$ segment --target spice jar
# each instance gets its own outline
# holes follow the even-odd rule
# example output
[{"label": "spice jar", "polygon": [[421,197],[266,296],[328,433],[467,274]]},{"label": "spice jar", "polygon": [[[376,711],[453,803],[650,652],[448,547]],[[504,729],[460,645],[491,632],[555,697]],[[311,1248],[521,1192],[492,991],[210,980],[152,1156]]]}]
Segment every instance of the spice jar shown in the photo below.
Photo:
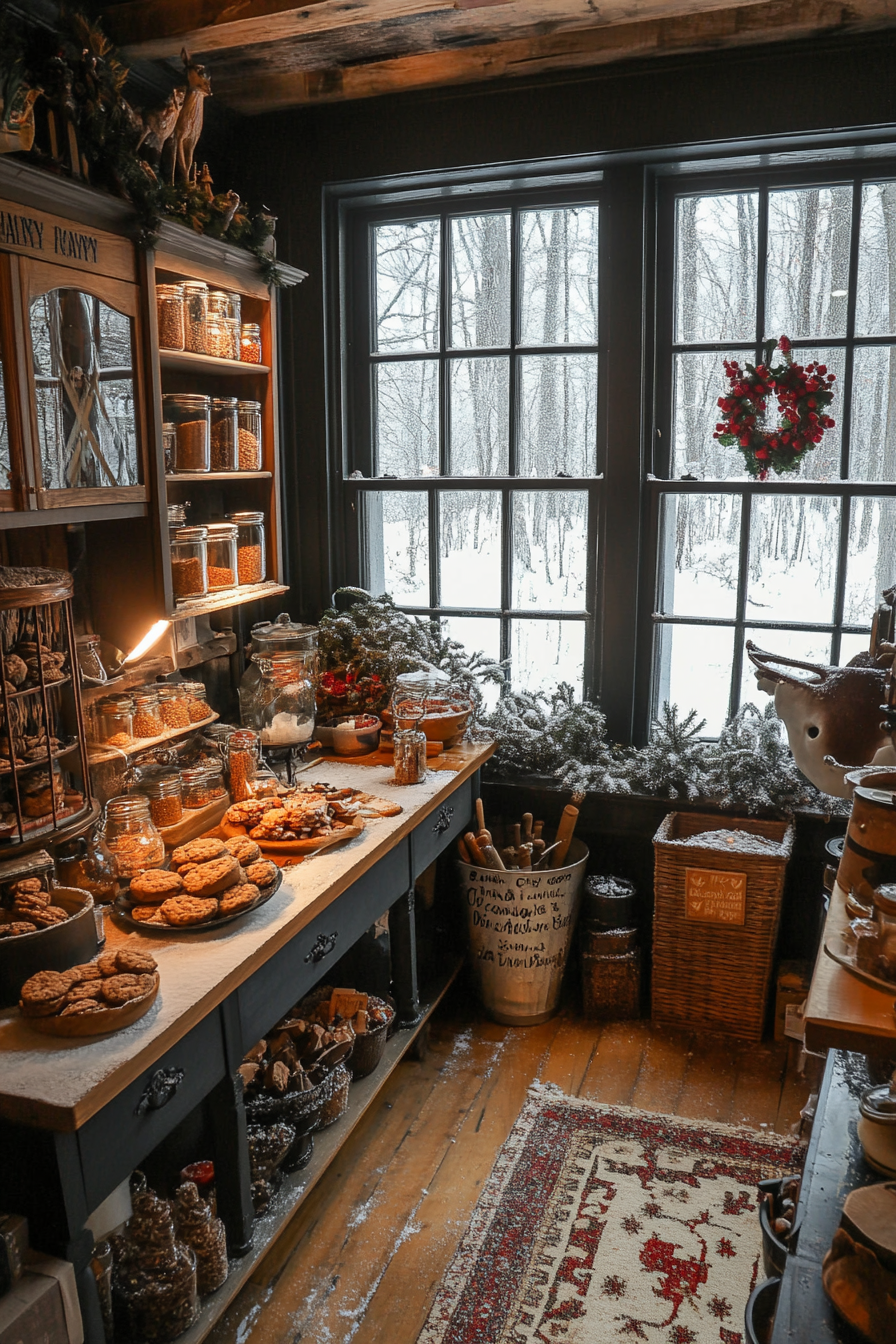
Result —
[{"label": "spice jar", "polygon": [[142,788],[149,800],[151,819],[157,827],[166,827],[174,825],[182,819],[185,801],[182,795],[181,778],[179,774],[173,773],[145,781]]},{"label": "spice jar", "polygon": [[165,422],[162,426],[163,452],[164,468],[166,475],[174,473],[176,457],[176,425],[172,422]]},{"label": "spice jar", "polygon": [[262,364],[261,334],[260,325],[256,323],[242,323],[240,337],[240,361],[255,364]]},{"label": "spice jar", "polygon": [[210,311],[207,319],[206,338],[207,354],[216,358],[229,359],[230,338],[228,332],[226,316],[222,313]]},{"label": "spice jar", "polygon": [[231,472],[237,470],[237,399],[232,397],[224,397],[211,399],[210,460],[212,470],[218,472]]},{"label": "spice jar", "polygon": [[262,435],[260,402],[245,400],[238,402],[238,468],[243,471],[258,471],[262,469]]},{"label": "spice jar", "polygon": [[207,575],[209,593],[235,587],[237,579],[237,527],[229,522],[207,523]]},{"label": "spice jar", "polygon": [[207,693],[205,685],[200,681],[182,681],[179,688],[187,708],[189,716],[191,722],[199,723],[208,718],[210,713],[210,709],[207,700]]},{"label": "spice jar", "polygon": [[161,283],[156,285],[156,296],[159,346],[164,349],[183,351],[185,342],[185,319],[184,286],[179,283],[165,284]]},{"label": "spice jar", "polygon": [[176,1192],[174,1210],[175,1228],[178,1237],[193,1250],[196,1259],[198,1292],[201,1296],[212,1293],[222,1286],[227,1277],[228,1271],[225,1230],[222,1221],[213,1215],[210,1205],[201,1198],[195,1182],[190,1181],[181,1185]]},{"label": "spice jar", "polygon": [[184,806],[189,809],[198,809],[206,807],[211,801],[211,797],[208,784],[208,773],[202,765],[183,769],[180,774],[183,802]]},{"label": "spice jar", "polygon": [[56,867],[59,884],[88,891],[92,895],[95,905],[112,903],[116,898],[119,890],[117,861],[107,847],[98,828],[94,828],[88,836],[71,841],[56,849]]},{"label": "spice jar", "polygon": [[185,329],[184,349],[193,353],[207,354],[208,286],[204,281],[191,280],[183,282]]},{"label": "spice jar", "polygon": [[147,1190],[132,1199],[133,1212],[118,1246],[113,1269],[113,1301],[116,1336],[152,1344],[174,1340],[192,1325],[198,1315],[196,1256],[191,1248],[175,1238],[171,1206]]},{"label": "spice jar", "polygon": [[238,527],[237,546],[237,567],[238,581],[240,585],[261,583],[265,578],[265,549],[264,516],[262,512],[247,511],[227,515],[229,521]]},{"label": "spice jar", "polygon": [[175,449],[174,470],[178,473],[208,472],[210,468],[210,397],[199,394],[171,394],[163,395],[163,413],[166,421],[175,425]]},{"label": "spice jar", "polygon": [[259,735],[251,729],[240,729],[230,735],[227,741],[227,763],[231,797],[234,802],[243,801],[254,795],[253,783],[261,760],[261,747]]},{"label": "spice jar", "polygon": [[206,784],[210,802],[225,796],[226,792],[223,776],[223,762],[209,760],[202,763],[206,774]]},{"label": "spice jar", "polygon": [[165,727],[160,715],[158,693],[154,690],[142,690],[134,693],[135,712],[133,726],[134,737],[148,739],[163,735]]},{"label": "spice jar", "polygon": [[165,848],[163,840],[151,818],[149,798],[139,794],[121,796],[108,800],[105,810],[104,833],[105,844],[118,861],[119,872],[122,877],[130,878],[146,870],[161,867],[165,858]]},{"label": "spice jar", "polygon": [[426,776],[426,734],[415,727],[404,729],[396,729],[394,733],[394,763],[396,783],[407,785],[423,782]]},{"label": "spice jar", "polygon": [[165,726],[170,729],[176,729],[189,727],[191,722],[188,705],[179,685],[175,684],[168,684],[159,687],[158,694],[160,715]]},{"label": "spice jar", "polygon": [[106,697],[98,703],[97,710],[100,740],[119,746],[131,745],[134,735],[134,723],[135,701],[130,695]]},{"label": "spice jar", "polygon": [[171,552],[172,588],[176,599],[187,599],[205,596],[208,592],[207,571],[207,529],[203,526],[190,526],[179,529],[172,534],[170,543]]}]

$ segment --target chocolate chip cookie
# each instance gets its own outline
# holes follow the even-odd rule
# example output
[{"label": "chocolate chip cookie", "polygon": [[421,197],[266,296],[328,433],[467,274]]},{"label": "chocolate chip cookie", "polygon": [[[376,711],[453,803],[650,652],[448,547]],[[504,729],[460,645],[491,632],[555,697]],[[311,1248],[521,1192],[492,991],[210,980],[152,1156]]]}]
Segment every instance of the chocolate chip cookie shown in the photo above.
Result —
[{"label": "chocolate chip cookie", "polygon": [[111,1006],[121,1006],[135,999],[143,997],[151,991],[156,983],[153,975],[120,974],[103,980],[102,985],[102,992],[104,1000]]},{"label": "chocolate chip cookie", "polygon": [[52,971],[41,971],[32,976],[21,988],[21,1007],[23,1014],[33,1016],[49,1016],[55,1013],[62,1004],[72,982],[68,974]]}]

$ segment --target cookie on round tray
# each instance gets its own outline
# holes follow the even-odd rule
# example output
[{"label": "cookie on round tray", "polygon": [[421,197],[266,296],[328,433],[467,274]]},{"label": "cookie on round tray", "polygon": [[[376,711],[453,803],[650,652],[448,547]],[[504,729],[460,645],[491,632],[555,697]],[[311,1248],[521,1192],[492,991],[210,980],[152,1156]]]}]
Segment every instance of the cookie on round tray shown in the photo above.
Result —
[{"label": "cookie on round tray", "polygon": [[205,898],[188,895],[182,895],[168,900],[160,908],[160,912],[165,921],[174,927],[187,927],[205,923],[215,917],[218,911],[218,900],[214,898]]},{"label": "cookie on round tray", "polygon": [[171,864],[173,868],[179,871],[183,864],[202,864],[220,857],[228,852],[222,840],[206,837],[192,840],[181,846],[174,849],[171,856]]},{"label": "cookie on round tray", "polygon": [[[95,961],[81,964],[62,972],[50,971],[37,972],[22,986],[20,1004],[21,1013],[41,1032],[59,1035],[94,1035],[135,1021],[152,1003],[158,986],[157,963],[150,953],[125,947],[105,951]],[[96,1025],[80,1027],[80,1019],[88,1019]]]},{"label": "cookie on round tray", "polygon": [[261,859],[251,864],[244,870],[249,882],[259,887],[267,886],[275,880],[278,870],[278,866],[268,859]]},{"label": "cookie on round tray", "polygon": [[221,895],[218,904],[218,913],[221,917],[241,913],[247,910],[253,906],[260,896],[259,888],[250,881],[230,888]]},{"label": "cookie on round tray", "polygon": [[237,836],[225,841],[226,848],[237,860],[244,869],[261,858],[261,850],[257,843],[248,836]]},{"label": "cookie on round tray", "polygon": [[221,857],[202,863],[196,868],[187,873],[183,880],[184,891],[187,895],[206,898],[213,896],[240,881],[241,865],[233,855],[226,852]]},{"label": "cookie on round tray", "polygon": [[130,896],[138,905],[159,905],[167,899],[179,894],[183,889],[183,880],[177,872],[160,869],[152,869],[139,874],[130,881]]}]

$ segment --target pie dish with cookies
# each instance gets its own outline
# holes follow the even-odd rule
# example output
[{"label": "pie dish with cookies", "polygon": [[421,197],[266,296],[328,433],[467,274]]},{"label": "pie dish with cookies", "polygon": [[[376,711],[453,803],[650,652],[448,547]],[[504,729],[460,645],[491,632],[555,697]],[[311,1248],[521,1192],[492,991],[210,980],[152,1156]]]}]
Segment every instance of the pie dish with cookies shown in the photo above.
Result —
[{"label": "pie dish with cookies", "polygon": [[67,1037],[94,1036],[118,1030],[136,1021],[148,1011],[158,994],[160,979],[155,959],[143,950],[126,948],[105,951],[95,960],[61,971],[46,970],[35,973],[22,986],[19,1006],[22,1017],[32,1028],[44,1034]]},{"label": "pie dish with cookies", "polygon": [[256,842],[247,837],[226,841],[204,836],[177,848],[172,852],[169,869],[154,869],[132,879],[128,891],[120,896],[113,907],[122,923],[143,933],[191,934],[211,930],[242,916],[264,904],[279,888],[283,877],[277,865],[263,858]]}]

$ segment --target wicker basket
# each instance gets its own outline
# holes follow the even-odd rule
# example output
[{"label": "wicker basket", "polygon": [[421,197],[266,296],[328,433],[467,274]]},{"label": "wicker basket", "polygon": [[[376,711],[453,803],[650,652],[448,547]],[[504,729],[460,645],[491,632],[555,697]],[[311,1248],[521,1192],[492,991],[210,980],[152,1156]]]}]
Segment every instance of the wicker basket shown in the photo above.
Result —
[{"label": "wicker basket", "polygon": [[382,1059],[395,1017],[395,1007],[372,995],[368,998],[373,1004],[386,1010],[386,1020],[378,1026],[374,1026],[361,1035],[356,1035],[352,1052],[349,1058],[345,1061],[354,1079],[368,1076],[377,1068]]},{"label": "wicker basket", "polygon": [[[670,813],[655,834],[655,898],[652,981],[652,1016],[656,1022],[685,1027],[699,1027],[753,1041],[762,1040],[786,868],[793,844],[793,826],[784,822],[696,813]],[[779,853],[764,854],[684,845],[673,843],[707,831],[736,829],[777,842]],[[703,871],[735,877],[707,879],[711,889],[706,903],[699,899],[706,884],[699,874]]]}]

